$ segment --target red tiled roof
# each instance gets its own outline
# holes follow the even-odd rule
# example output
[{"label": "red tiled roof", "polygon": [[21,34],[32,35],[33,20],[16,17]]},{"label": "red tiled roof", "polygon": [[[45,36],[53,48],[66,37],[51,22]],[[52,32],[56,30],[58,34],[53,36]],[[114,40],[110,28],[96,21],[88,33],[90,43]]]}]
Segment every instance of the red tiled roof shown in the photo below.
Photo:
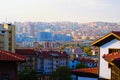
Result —
[{"label": "red tiled roof", "polygon": [[64,52],[52,51],[42,51],[40,55],[41,56],[45,58],[50,58],[52,54],[54,55],[58,55],[59,58],[67,58],[69,56]]},{"label": "red tiled roof", "polygon": [[34,49],[16,49],[15,52],[22,55],[34,55],[34,51],[35,53]]},{"label": "red tiled roof", "polygon": [[97,63],[97,61],[95,60],[83,58],[80,58],[81,63],[82,62],[89,63]]},{"label": "red tiled roof", "polygon": [[[59,58],[67,58],[68,56],[65,52],[53,51],[48,50],[50,51],[48,51],[44,50],[46,51],[41,50],[40,53],[42,53],[38,55],[41,56],[45,58],[50,58],[52,54],[53,55],[58,55]],[[33,49],[16,49],[16,53],[23,55],[35,55],[35,52],[37,52]],[[38,49],[38,51],[39,51],[39,50]]]},{"label": "red tiled roof", "polygon": [[84,73],[89,73],[98,75],[98,67],[94,67],[96,68],[84,68],[80,69],[72,70],[72,72],[78,72],[81,73],[79,72]]},{"label": "red tiled roof", "polygon": [[26,58],[24,56],[14,53],[8,51],[0,50],[0,61],[25,61]]},{"label": "red tiled roof", "polygon": [[63,58],[67,58],[68,57],[67,53],[63,52],[58,53],[61,55],[58,57]]},{"label": "red tiled roof", "polygon": [[120,58],[120,52],[113,52],[115,53],[105,54],[104,53],[103,57],[106,61],[110,62],[118,58]]}]

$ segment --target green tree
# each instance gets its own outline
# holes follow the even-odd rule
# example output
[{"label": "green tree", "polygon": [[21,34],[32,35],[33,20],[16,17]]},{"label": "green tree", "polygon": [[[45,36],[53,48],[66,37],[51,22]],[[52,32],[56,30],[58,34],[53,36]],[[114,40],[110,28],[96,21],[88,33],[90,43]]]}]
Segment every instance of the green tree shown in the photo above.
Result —
[{"label": "green tree", "polygon": [[43,48],[43,45],[42,44],[38,44],[37,48],[38,47],[39,48]]},{"label": "green tree", "polygon": [[76,69],[87,68],[88,66],[84,64],[81,64],[81,63],[77,65],[76,68]]},{"label": "green tree", "polygon": [[60,46],[59,51],[63,51],[65,48],[65,46]]},{"label": "green tree", "polygon": [[59,67],[55,70],[57,71],[53,71],[52,76],[53,79],[56,80],[56,79],[61,80],[72,80],[71,76],[71,72],[69,68],[64,66],[60,66],[62,67]]},{"label": "green tree", "polygon": [[87,46],[88,47],[84,47],[84,52],[88,54],[88,55],[92,55],[92,53],[91,48]]},{"label": "green tree", "polygon": [[68,44],[63,45],[66,47],[67,47],[70,45]]},{"label": "green tree", "polygon": [[83,48],[87,46],[84,45],[80,45],[80,48],[83,49],[85,49]]},{"label": "green tree", "polygon": [[77,45],[76,43],[77,47],[80,47],[80,44],[77,43]]},{"label": "green tree", "polygon": [[18,80],[37,80],[36,71],[32,69],[32,70],[28,68],[25,68],[25,69],[20,72],[19,72],[18,76]]}]

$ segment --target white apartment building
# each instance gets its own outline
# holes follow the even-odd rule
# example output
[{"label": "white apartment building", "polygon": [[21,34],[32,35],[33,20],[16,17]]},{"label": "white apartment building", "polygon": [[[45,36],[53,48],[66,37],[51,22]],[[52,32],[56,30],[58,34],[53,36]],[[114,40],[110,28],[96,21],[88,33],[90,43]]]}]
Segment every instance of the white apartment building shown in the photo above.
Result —
[{"label": "white apartment building", "polygon": [[38,62],[38,66],[37,67],[38,71],[44,74],[51,74],[52,72],[53,71],[57,69],[55,68],[58,68],[60,66],[67,66],[68,60],[68,56],[64,51],[63,53],[56,51],[51,51],[53,52],[49,51],[42,51],[38,59],[39,59]]}]

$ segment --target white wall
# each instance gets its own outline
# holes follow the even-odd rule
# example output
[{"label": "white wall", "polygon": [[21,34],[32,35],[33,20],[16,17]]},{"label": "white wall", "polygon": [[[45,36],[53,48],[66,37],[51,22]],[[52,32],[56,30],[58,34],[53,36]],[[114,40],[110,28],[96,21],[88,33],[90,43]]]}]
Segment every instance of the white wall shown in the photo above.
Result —
[{"label": "white wall", "polygon": [[104,78],[111,79],[111,70],[112,69],[108,68],[108,62],[104,60],[103,56],[104,54],[108,54],[109,47],[110,48],[120,48],[120,41],[119,41],[116,39],[113,40],[105,44],[100,47],[100,59],[99,72],[99,76],[100,78]]}]

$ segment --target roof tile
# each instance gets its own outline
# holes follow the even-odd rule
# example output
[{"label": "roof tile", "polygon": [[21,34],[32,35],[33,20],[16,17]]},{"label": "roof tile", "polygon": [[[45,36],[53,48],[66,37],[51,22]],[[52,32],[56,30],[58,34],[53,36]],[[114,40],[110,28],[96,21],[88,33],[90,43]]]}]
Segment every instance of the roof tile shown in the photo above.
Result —
[{"label": "roof tile", "polygon": [[72,72],[81,72],[86,73],[90,73],[98,75],[98,67],[93,67],[95,68],[84,68],[80,69],[72,70]]},{"label": "roof tile", "polygon": [[120,58],[120,52],[113,52],[115,53],[105,54],[104,53],[103,57],[106,61],[110,62],[118,58]]},{"label": "roof tile", "polygon": [[14,53],[8,51],[0,50],[0,61],[25,61],[26,58],[24,56]]}]

